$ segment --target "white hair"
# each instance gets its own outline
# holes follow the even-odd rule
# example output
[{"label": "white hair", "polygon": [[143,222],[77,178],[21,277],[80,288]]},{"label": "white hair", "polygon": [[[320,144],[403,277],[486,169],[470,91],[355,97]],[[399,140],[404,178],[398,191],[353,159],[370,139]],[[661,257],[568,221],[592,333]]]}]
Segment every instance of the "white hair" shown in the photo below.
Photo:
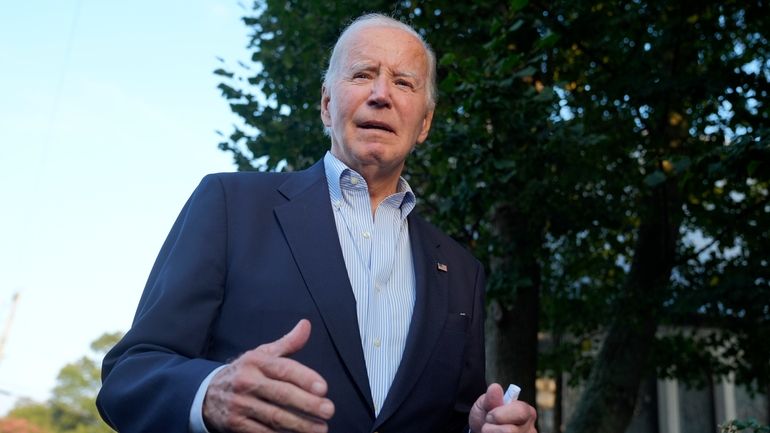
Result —
[{"label": "white hair", "polygon": [[355,30],[365,27],[386,27],[398,29],[406,32],[415,37],[422,45],[426,54],[428,74],[426,83],[427,91],[428,105],[429,109],[434,110],[437,99],[436,74],[436,58],[435,54],[429,45],[420,34],[410,26],[400,21],[386,15],[375,13],[359,16],[347,26],[338,39],[333,48],[330,58],[328,67],[323,76],[323,85],[328,89],[330,84],[337,80],[340,70],[341,54],[343,43],[347,36]]}]

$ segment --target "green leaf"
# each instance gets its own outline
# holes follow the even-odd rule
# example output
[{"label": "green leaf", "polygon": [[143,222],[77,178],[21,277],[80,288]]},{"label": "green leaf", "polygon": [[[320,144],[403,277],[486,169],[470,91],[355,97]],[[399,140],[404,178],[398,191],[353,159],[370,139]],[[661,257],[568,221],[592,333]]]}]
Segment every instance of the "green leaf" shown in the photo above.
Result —
[{"label": "green leaf", "polygon": [[234,75],[234,73],[229,72],[221,68],[219,68],[217,69],[212,72],[216,75],[225,76],[223,77],[232,78]]},{"label": "green leaf", "polygon": [[[500,63],[500,67],[501,71],[507,71],[512,69],[516,66],[521,62],[521,56],[517,54],[511,54],[503,59]],[[533,72],[534,74],[534,67]]]},{"label": "green leaf", "polygon": [[520,19],[519,19],[512,25],[508,28],[508,31],[512,33],[513,32],[514,32],[520,28],[521,28],[524,23],[524,21]]},{"label": "green leaf", "polygon": [[674,161],[673,165],[676,173],[680,174],[687,170],[690,166],[691,162],[690,158],[685,156],[685,157],[678,158]]},{"label": "green leaf", "polygon": [[500,20],[496,17],[494,18],[493,18],[491,23],[490,26],[490,30],[491,34],[497,34],[500,29],[501,25],[501,24]]},{"label": "green leaf", "polygon": [[753,176],[760,164],[760,162],[755,160],[750,162],[749,163],[747,167],[747,172],[749,176]]},{"label": "green leaf", "polygon": [[442,56],[440,62],[438,63],[442,66],[447,66],[452,64],[455,63],[456,59],[456,54],[452,52],[448,52]]},{"label": "green leaf", "polygon": [[551,101],[554,99],[555,93],[552,87],[551,86],[547,86],[543,88],[543,89],[538,95],[533,98],[534,101],[541,102],[546,102]]},{"label": "green leaf", "polygon": [[666,181],[666,177],[664,173],[659,170],[655,170],[654,172],[648,175],[644,178],[644,182],[647,186],[651,187],[655,187],[662,183]]},{"label": "green leaf", "polygon": [[511,10],[515,12],[520,10],[527,6],[529,2],[529,0],[511,0],[510,2],[510,6]]},{"label": "green leaf", "polygon": [[560,39],[560,35],[556,33],[550,32],[544,36],[536,42],[535,47],[538,49],[549,48],[553,46]]},{"label": "green leaf", "polygon": [[516,167],[517,163],[515,160],[509,159],[496,159],[493,163],[494,167],[499,170],[505,170],[512,169]]},{"label": "green leaf", "polygon": [[520,70],[513,75],[514,78],[518,78],[526,76],[530,76],[534,75],[537,71],[537,69],[532,66],[529,66],[525,68]]},{"label": "green leaf", "polygon": [[441,81],[439,85],[440,90],[445,93],[450,93],[456,90],[456,88],[459,78],[457,74],[451,71],[446,77],[446,78]]}]

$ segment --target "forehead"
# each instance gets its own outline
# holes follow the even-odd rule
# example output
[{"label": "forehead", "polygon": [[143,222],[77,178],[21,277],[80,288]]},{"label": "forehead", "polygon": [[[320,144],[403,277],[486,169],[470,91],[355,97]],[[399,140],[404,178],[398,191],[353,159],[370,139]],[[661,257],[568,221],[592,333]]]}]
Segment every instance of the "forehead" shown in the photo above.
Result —
[{"label": "forehead", "polygon": [[413,35],[401,29],[381,26],[363,26],[353,29],[346,35],[343,47],[342,66],[346,68],[359,64],[375,64],[398,70],[406,69],[409,71],[423,76],[427,74],[427,57],[423,44]]}]

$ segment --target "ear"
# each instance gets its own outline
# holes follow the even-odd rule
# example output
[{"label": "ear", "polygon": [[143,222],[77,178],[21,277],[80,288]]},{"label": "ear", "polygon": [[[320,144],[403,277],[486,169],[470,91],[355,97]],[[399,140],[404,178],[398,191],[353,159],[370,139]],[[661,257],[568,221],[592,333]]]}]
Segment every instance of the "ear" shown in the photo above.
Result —
[{"label": "ear", "polygon": [[321,117],[323,124],[327,127],[331,127],[331,116],[329,110],[329,103],[331,98],[328,90],[326,86],[324,85],[321,90]]},{"label": "ear", "polygon": [[433,115],[435,110],[428,110],[423,118],[421,130],[419,136],[418,134],[417,143],[419,144],[423,142],[427,139],[432,122]]}]

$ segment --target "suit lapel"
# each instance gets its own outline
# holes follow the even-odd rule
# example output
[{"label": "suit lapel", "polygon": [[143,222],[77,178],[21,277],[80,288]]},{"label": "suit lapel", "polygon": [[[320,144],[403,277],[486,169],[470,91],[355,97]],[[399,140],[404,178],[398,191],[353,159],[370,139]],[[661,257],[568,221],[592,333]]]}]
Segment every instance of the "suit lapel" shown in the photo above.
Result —
[{"label": "suit lapel", "polygon": [[437,273],[437,263],[442,263],[438,241],[432,237],[430,227],[418,217],[409,216],[409,231],[413,257],[416,285],[416,298],[410,327],[402,359],[381,411],[375,423],[374,429],[378,428],[387,418],[393,415],[404,401],[422,374],[443,327],[448,308],[448,298],[446,280],[446,273]]},{"label": "suit lapel", "polygon": [[354,297],[343,258],[330,201],[323,163],[319,162],[309,169],[289,177],[279,190],[289,201],[285,204],[276,207],[274,211],[307,287],[319,311],[325,326],[336,349],[363,397],[373,412],[373,406],[360,337]]}]

